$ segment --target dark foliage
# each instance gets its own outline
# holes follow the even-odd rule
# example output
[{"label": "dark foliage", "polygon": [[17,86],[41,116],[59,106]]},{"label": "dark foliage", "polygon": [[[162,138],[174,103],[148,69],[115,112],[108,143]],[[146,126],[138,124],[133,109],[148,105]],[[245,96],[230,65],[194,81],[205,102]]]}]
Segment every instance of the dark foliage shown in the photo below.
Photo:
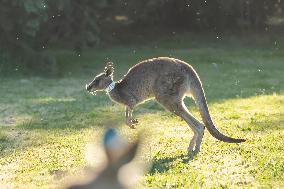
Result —
[{"label": "dark foliage", "polygon": [[[96,0],[23,0],[0,0],[0,57],[9,57],[19,64],[24,64],[32,67],[45,68],[46,64],[55,65],[56,63],[55,59],[45,54],[43,50],[51,45],[56,45],[72,47],[77,53],[81,53],[83,48],[96,45],[100,42],[101,37],[108,31],[115,31],[122,28],[137,28],[146,26],[150,27],[173,28],[177,28],[189,30],[208,31],[241,30],[262,30],[266,28],[268,24],[276,24],[283,19],[284,0],[278,0],[198,0]],[[4,61],[3,58],[0,62],[2,65]]]}]

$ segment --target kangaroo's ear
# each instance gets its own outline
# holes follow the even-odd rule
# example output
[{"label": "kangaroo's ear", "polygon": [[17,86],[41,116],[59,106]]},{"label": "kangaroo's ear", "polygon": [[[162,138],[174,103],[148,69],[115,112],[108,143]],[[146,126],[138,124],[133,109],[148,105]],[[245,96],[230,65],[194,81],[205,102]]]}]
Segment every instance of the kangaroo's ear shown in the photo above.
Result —
[{"label": "kangaroo's ear", "polygon": [[108,76],[112,75],[114,71],[113,62],[108,62],[105,67],[104,71],[106,74]]}]

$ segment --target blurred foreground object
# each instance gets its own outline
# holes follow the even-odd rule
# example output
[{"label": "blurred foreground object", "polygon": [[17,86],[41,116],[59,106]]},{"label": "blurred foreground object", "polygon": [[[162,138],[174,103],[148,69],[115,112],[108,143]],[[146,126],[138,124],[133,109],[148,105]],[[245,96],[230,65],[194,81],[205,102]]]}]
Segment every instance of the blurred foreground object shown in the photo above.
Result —
[{"label": "blurred foreground object", "polygon": [[135,187],[137,177],[133,182],[133,174],[137,168],[136,166],[131,165],[132,160],[135,158],[139,144],[140,143],[139,138],[131,144],[129,144],[123,140],[120,136],[118,136],[114,129],[110,129],[105,132],[104,139],[104,149],[107,159],[107,163],[103,170],[98,173],[91,173],[87,176],[88,178],[84,181],[79,182],[66,188],[71,189],[122,189],[131,188]]}]

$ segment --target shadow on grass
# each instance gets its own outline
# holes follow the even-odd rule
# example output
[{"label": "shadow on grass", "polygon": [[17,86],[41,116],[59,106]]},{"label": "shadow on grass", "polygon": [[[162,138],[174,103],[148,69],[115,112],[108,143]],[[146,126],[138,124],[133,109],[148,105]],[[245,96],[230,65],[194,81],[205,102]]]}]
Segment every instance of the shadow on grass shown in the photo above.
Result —
[{"label": "shadow on grass", "polygon": [[21,131],[16,131],[16,129],[12,128],[12,129],[8,127],[2,127],[0,131],[0,157],[2,157],[6,155],[11,153],[21,145],[21,143],[22,139],[20,135],[22,134]]},{"label": "shadow on grass", "polygon": [[153,175],[157,173],[161,173],[165,172],[169,170],[176,165],[173,165],[174,162],[179,161],[179,162],[184,164],[188,163],[188,162],[193,160],[196,155],[197,154],[185,154],[187,155],[182,154],[182,155],[175,156],[173,157],[157,158],[153,158],[152,162],[152,166],[149,172],[150,175]]},{"label": "shadow on grass", "polygon": [[264,119],[260,120],[257,120],[257,117],[251,118],[250,123],[242,128],[241,130],[243,131],[252,132],[265,132],[279,130],[283,130],[284,128],[284,122],[283,115],[281,118],[280,113],[278,116],[270,115],[270,119],[273,119],[271,120]]},{"label": "shadow on grass", "polygon": [[55,99],[61,99],[58,97],[53,97],[53,99],[44,101],[32,100],[32,102],[29,102],[30,114],[33,118],[16,126],[19,128],[29,130],[41,129],[45,130],[62,129],[62,130],[66,129],[75,130],[87,128],[98,127],[115,127],[118,125],[124,123],[123,114],[120,109],[112,105],[109,100],[108,102],[105,97],[100,96],[95,100],[85,95],[81,95],[76,97],[71,101],[61,101]]},{"label": "shadow on grass", "polygon": [[6,132],[1,131],[0,134],[0,152],[1,152],[0,154],[2,154],[3,151],[7,148],[9,148],[9,146],[13,146],[13,141],[10,141],[8,137]]}]

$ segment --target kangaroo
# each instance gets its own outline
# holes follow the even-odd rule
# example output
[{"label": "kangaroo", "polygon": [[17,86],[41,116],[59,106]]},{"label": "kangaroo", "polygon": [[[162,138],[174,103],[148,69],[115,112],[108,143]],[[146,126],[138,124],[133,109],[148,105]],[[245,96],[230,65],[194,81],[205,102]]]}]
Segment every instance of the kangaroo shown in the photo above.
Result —
[{"label": "kangaroo", "polygon": [[[193,138],[189,141],[188,152],[199,153],[201,144],[204,133],[205,125],[212,136],[219,140],[230,143],[240,143],[245,141],[245,139],[238,139],[229,137],[221,133],[215,126],[210,116],[204,91],[198,75],[192,66],[182,60],[165,57],[160,57],[142,61],[130,68],[124,78],[116,82],[113,81],[113,76],[114,68],[111,62],[107,63],[103,73],[98,74],[90,84],[86,85],[86,90],[95,95],[97,91],[105,90],[111,99],[126,106],[125,117],[126,124],[132,128],[138,123],[137,119],[132,119],[132,113],[133,109],[136,105],[149,99],[154,98],[166,109],[183,119],[189,126],[192,130],[194,134]],[[183,101],[186,95],[192,97],[198,107],[204,124],[200,123],[188,110]]]},{"label": "kangaroo", "polygon": [[129,178],[133,176],[125,173],[129,172],[133,174],[134,167],[130,167],[131,170],[127,169],[127,172],[120,172],[120,169],[125,165],[132,162],[131,161],[135,158],[137,153],[137,149],[139,148],[140,140],[139,138],[135,140],[132,144],[129,144],[124,140],[116,133],[114,129],[110,129],[105,132],[104,138],[104,148],[107,160],[107,164],[103,170],[98,173],[90,173],[87,175],[87,179],[65,187],[67,189],[121,189],[134,188],[133,184],[134,185],[138,185],[135,183],[130,183]]}]

